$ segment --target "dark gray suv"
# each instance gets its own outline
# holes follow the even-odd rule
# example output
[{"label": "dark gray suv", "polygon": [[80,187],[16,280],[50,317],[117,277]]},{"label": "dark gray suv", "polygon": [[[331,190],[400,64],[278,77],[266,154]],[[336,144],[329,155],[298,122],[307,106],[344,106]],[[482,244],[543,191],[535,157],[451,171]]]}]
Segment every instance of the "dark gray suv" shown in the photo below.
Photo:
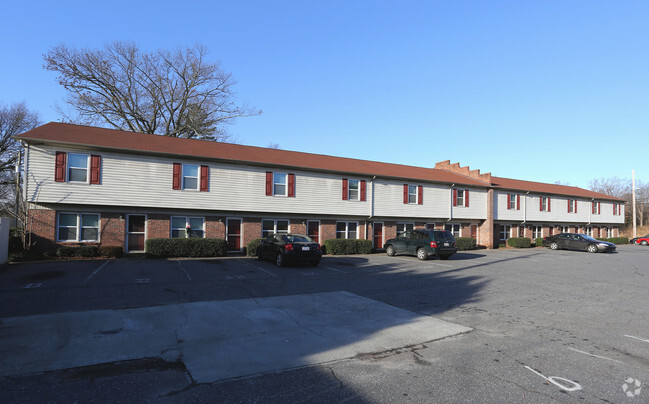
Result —
[{"label": "dark gray suv", "polygon": [[396,254],[403,254],[416,255],[418,259],[425,260],[431,256],[437,256],[442,259],[447,259],[457,252],[457,248],[455,238],[449,231],[439,230],[414,230],[412,231],[406,231],[396,238],[387,240],[384,246],[387,255],[392,256]]}]

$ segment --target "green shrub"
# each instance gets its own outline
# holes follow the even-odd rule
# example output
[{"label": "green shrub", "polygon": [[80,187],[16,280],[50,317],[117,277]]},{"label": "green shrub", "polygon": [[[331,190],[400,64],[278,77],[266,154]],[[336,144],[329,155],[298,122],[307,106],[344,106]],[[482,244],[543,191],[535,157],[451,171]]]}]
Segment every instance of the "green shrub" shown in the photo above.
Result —
[{"label": "green shrub", "polygon": [[459,251],[475,249],[476,245],[476,240],[472,238],[468,237],[457,237],[456,240],[456,245]]},{"label": "green shrub", "polygon": [[119,246],[100,246],[98,250],[98,255],[102,257],[116,258],[120,258],[124,256],[124,251],[123,247]]},{"label": "green shrub", "polygon": [[597,238],[597,240],[605,241],[613,243],[617,245],[620,244],[627,244],[630,242],[629,241],[628,237],[615,237],[613,238]]},{"label": "green shrub", "polygon": [[338,255],[363,254],[370,254],[372,251],[372,242],[369,240],[345,239],[329,239],[323,241],[323,249],[327,254]]},{"label": "green shrub", "polygon": [[504,243],[500,243],[499,245],[498,243],[498,248],[505,248],[506,246],[506,244]]},{"label": "green shrub", "polygon": [[153,257],[210,257],[225,256],[227,252],[227,241],[223,239],[207,238],[180,238],[176,239],[158,238],[155,238],[146,240],[146,254]]},{"label": "green shrub", "polygon": [[255,239],[249,242],[246,246],[246,255],[250,257],[256,257],[257,255],[257,249],[258,247],[261,243],[263,239],[259,238],[260,239]]},{"label": "green shrub", "polygon": [[512,247],[517,248],[530,248],[531,246],[531,239],[526,237],[518,237],[514,238],[510,238],[507,240],[507,244]]},{"label": "green shrub", "polygon": [[98,256],[98,248],[95,246],[80,246],[78,247],[59,247],[56,252],[56,256],[66,258],[69,257],[94,257]]},{"label": "green shrub", "polygon": [[535,247],[541,247],[543,246],[542,242],[543,244],[543,238],[536,238],[535,241]]}]

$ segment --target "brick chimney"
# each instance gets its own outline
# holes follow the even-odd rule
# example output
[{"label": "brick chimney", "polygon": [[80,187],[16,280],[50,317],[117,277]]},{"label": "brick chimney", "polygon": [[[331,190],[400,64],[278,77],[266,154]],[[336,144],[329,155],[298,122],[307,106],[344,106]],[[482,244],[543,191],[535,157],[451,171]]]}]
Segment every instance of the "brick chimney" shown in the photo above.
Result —
[{"label": "brick chimney", "polygon": [[470,170],[469,166],[461,167],[459,163],[455,163],[451,164],[449,160],[436,163],[434,169],[438,169],[448,171],[471,178],[478,181],[482,182],[486,185],[491,185],[491,173],[481,174],[479,169],[474,170]]}]

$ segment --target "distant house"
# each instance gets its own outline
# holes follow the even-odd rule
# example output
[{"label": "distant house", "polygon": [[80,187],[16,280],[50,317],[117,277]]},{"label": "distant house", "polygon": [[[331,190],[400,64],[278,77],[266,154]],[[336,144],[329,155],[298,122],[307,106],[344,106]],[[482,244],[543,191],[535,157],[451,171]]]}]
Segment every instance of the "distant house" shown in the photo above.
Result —
[{"label": "distant house", "polygon": [[541,237],[563,231],[580,231],[597,237],[618,236],[618,227],[624,223],[624,200],[574,187],[495,177],[446,161],[427,168],[240,145],[177,138],[58,123],[49,123],[18,136],[25,146],[25,174],[24,193],[29,203],[29,227],[38,248],[46,249],[61,245],[122,245],[127,252],[142,252],[147,238],[204,237],[227,239],[230,251],[239,251],[250,241],[278,231],[307,234],[319,242],[331,238],[370,239],[378,250],[387,239],[414,228],[448,229],[457,236],[475,238],[478,244],[491,248],[510,237]]}]

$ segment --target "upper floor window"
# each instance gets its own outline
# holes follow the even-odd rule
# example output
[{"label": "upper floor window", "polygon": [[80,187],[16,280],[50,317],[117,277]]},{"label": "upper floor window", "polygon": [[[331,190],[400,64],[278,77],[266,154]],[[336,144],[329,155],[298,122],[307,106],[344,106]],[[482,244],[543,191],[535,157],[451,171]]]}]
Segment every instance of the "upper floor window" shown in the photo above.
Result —
[{"label": "upper floor window", "polygon": [[93,241],[99,241],[99,214],[59,213],[57,225],[57,240],[60,241],[84,242]]},{"label": "upper floor window", "polygon": [[614,203],[613,206],[613,215],[621,215],[621,204],[619,203]]},{"label": "upper floor window", "polygon": [[549,197],[541,196],[540,199],[540,211],[545,211],[550,212],[551,210],[551,198]]},{"label": "upper floor window", "polygon": [[289,232],[289,220],[276,220],[264,219],[262,222],[262,238],[265,238],[272,234],[285,233]]},{"label": "upper floor window", "polygon": [[507,194],[507,209],[516,210],[520,210],[520,194],[513,194],[509,193],[511,194]]},{"label": "upper floor window", "polygon": [[200,217],[171,217],[171,238],[204,238],[204,218]]},{"label": "upper floor window", "polygon": [[63,182],[93,184],[100,184],[101,156],[77,153],[56,152],[55,161],[55,182]]},{"label": "upper floor window", "polygon": [[403,204],[416,204],[423,205],[423,185],[419,185],[403,184]]},{"label": "upper floor window", "polygon": [[342,200],[362,201],[366,201],[366,181],[364,180],[342,178]]},{"label": "upper floor window", "polygon": [[204,192],[207,192],[209,187],[209,166],[204,165],[173,163],[173,174],[172,189],[177,190],[192,190]]},{"label": "upper floor window", "polygon": [[266,196],[280,196],[295,197],[295,174],[278,172],[266,172]]},{"label": "upper floor window", "polygon": [[465,189],[453,189],[453,206],[460,206],[469,207],[469,190]]},{"label": "upper floor window", "polygon": [[568,213],[577,213],[577,201],[573,199],[568,199],[567,202],[567,209]]},{"label": "upper floor window", "polygon": [[600,214],[601,204],[600,202],[596,202],[594,201],[591,203],[592,207],[592,214]]}]

